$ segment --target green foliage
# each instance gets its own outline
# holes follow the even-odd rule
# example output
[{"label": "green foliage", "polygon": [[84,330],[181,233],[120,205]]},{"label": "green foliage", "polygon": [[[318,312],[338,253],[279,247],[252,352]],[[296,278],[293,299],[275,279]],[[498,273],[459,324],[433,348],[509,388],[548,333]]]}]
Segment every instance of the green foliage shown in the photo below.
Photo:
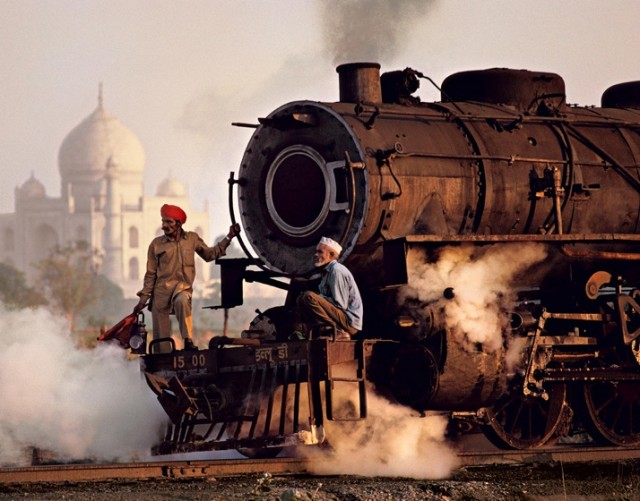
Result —
[{"label": "green foliage", "polygon": [[98,328],[104,326],[110,326],[118,321],[123,317],[131,312],[131,307],[124,298],[123,290],[104,275],[96,275],[93,286],[96,292],[97,300],[88,305],[82,312],[82,316],[87,326]]},{"label": "green foliage", "polygon": [[20,309],[40,306],[47,303],[46,298],[35,289],[27,285],[24,274],[10,265],[4,263],[0,263],[0,300],[8,309]]},{"label": "green foliage", "polygon": [[38,284],[48,299],[50,308],[56,313],[64,315],[69,323],[69,327],[72,332],[75,330],[78,317],[91,305],[96,302],[100,292],[96,286],[98,278],[96,263],[97,263],[97,251],[90,248],[86,242],[77,242],[76,244],[63,247],[57,247],[49,256],[35,265],[38,271]]}]

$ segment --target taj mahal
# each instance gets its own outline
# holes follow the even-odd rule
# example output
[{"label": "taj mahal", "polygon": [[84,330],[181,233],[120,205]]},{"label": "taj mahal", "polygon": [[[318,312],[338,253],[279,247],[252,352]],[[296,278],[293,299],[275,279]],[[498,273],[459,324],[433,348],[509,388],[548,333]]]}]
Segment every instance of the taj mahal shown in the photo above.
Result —
[{"label": "taj mahal", "polygon": [[[47,257],[56,246],[64,247],[82,240],[98,251],[100,272],[123,289],[126,298],[132,298],[141,287],[145,270],[148,244],[155,237],[162,234],[160,226],[160,207],[167,202],[182,207],[188,214],[187,229],[195,231],[210,245],[208,205],[201,211],[191,210],[186,188],[178,179],[170,175],[158,184],[155,196],[144,196],[145,151],[138,137],[105,108],[101,89],[97,108],[68,133],[57,152],[61,186],[60,197],[48,197],[43,184],[32,174],[23,184],[15,188],[15,213],[0,214],[0,261],[11,265],[25,274],[29,281],[33,280],[35,272],[33,264]],[[205,262],[197,262],[197,275],[202,279]]]}]

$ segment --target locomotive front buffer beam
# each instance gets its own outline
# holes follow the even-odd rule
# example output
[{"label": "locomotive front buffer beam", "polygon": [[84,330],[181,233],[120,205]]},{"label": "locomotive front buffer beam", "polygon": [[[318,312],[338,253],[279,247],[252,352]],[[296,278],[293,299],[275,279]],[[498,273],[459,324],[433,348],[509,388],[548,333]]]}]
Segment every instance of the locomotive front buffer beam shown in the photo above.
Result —
[{"label": "locomotive front buffer beam", "polygon": [[243,454],[249,449],[275,450],[282,447],[317,444],[325,441],[323,420],[350,421],[365,419],[367,415],[366,390],[367,363],[377,341],[339,341],[329,338],[281,343],[229,338],[213,338],[208,349],[195,352],[174,351],[146,356],[144,376],[171,421],[165,440],[156,449],[157,454],[216,450],[239,449]]}]

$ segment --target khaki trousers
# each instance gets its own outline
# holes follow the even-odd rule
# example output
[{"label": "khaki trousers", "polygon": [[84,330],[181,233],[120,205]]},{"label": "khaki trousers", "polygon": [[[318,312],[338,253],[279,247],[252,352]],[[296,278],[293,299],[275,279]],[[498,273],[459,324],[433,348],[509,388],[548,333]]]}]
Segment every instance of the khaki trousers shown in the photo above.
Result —
[{"label": "khaki trousers", "polygon": [[[177,319],[182,338],[186,339],[192,337],[192,319],[191,292],[183,291],[174,296],[172,302],[172,309]],[[152,306],[152,315],[153,339],[167,338],[171,336],[171,324],[170,313],[157,312]]]},{"label": "khaki trousers", "polygon": [[335,328],[343,330],[352,335],[356,334],[358,331],[349,325],[348,317],[344,311],[325,298],[314,292],[306,291],[297,296],[297,305],[301,316],[301,320],[308,329],[318,324],[329,324]]}]

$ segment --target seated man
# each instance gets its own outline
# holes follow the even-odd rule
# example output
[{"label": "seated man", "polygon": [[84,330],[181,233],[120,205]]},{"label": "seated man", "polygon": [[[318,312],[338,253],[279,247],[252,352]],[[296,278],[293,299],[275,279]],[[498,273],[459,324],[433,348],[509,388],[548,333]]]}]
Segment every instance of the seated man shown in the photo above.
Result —
[{"label": "seated man", "polygon": [[318,288],[318,292],[306,291],[300,294],[297,299],[298,310],[308,333],[314,325],[327,324],[335,330],[337,340],[348,340],[362,328],[363,306],[359,290],[352,274],[343,264],[339,264],[337,260],[343,248],[335,241],[323,236],[316,248],[313,259],[314,265],[321,269],[322,277]]}]

